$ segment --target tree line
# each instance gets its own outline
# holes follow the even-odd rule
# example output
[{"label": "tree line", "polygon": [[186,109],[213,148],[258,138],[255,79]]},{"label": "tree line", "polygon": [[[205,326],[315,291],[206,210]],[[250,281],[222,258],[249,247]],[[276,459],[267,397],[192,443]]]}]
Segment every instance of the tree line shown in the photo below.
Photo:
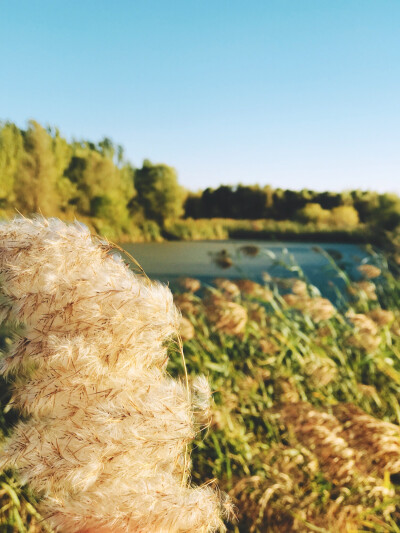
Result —
[{"label": "tree line", "polygon": [[336,193],[332,192],[318,192],[306,189],[298,191],[286,190],[278,188],[240,185],[235,187],[223,185],[215,189],[208,188],[201,193],[191,194],[187,197],[185,204],[185,216],[195,218],[226,218],[255,220],[260,219],[268,219],[280,221],[287,220],[296,220],[301,223],[310,223],[354,226],[359,223],[372,223],[390,231],[400,224],[400,197],[391,193],[380,194],[370,191],[355,190]]},{"label": "tree line", "polygon": [[134,237],[147,232],[150,239],[159,236],[168,221],[188,218],[193,219],[225,218],[243,220],[268,219],[279,221],[289,220],[320,225],[355,227],[358,223],[372,223],[386,230],[391,230],[400,225],[400,198],[396,195],[357,190],[337,193],[306,190],[296,191],[257,186],[224,186],[195,193],[187,191],[179,185],[176,171],[170,166],[145,160],[141,168],[135,168],[126,158],[122,147],[105,138],[96,143],[86,140],[67,141],[56,128],[45,128],[35,121],[30,121],[23,130],[11,122],[0,123],[0,214],[5,215],[17,210],[24,214],[41,213],[46,216],[75,217],[93,224],[97,231],[115,236],[130,235]]}]

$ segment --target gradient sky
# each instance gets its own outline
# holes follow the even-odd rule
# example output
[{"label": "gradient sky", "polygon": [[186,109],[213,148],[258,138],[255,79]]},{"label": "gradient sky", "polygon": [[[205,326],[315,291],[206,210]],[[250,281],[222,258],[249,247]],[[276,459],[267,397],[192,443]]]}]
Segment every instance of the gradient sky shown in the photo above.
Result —
[{"label": "gradient sky", "polygon": [[341,190],[355,188],[400,192],[400,0],[113,0],[0,0],[0,119],[13,121],[23,128],[29,118],[58,127],[67,138],[86,138],[96,142],[106,135],[125,147],[127,158],[138,167],[144,158],[173,165],[177,170],[181,184],[193,190],[221,184],[258,184],[292,189]]}]

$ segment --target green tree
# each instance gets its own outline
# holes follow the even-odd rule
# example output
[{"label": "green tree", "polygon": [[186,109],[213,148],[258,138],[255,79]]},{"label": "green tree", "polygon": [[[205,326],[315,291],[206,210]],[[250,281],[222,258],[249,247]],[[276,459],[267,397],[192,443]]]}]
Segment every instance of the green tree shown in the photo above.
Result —
[{"label": "green tree", "polygon": [[52,147],[56,170],[56,186],[59,198],[59,206],[62,211],[65,212],[69,210],[71,200],[75,197],[77,192],[75,186],[64,174],[69,165],[73,153],[73,149],[66,139],[61,136],[59,130],[56,128],[48,128],[48,132],[52,139]]},{"label": "green tree", "polygon": [[308,203],[302,208],[296,212],[296,219],[303,223],[307,223],[324,224],[328,223],[331,215],[330,211],[322,208],[320,204],[316,203]]},{"label": "green tree", "polygon": [[370,223],[374,212],[379,206],[379,195],[375,192],[358,190],[354,190],[349,194],[351,194],[352,202],[359,215],[360,221]]},{"label": "green tree", "polygon": [[265,190],[261,189],[257,186],[244,186],[239,184],[234,193],[234,205],[231,210],[231,217],[238,219],[259,219],[264,217],[268,200],[267,194]]},{"label": "green tree", "polygon": [[185,201],[184,207],[185,213],[186,218],[204,218],[202,200],[202,196],[201,191],[197,193],[189,193]]},{"label": "green tree", "polygon": [[105,157],[109,159],[113,160],[116,152],[116,150],[112,141],[108,137],[104,137],[103,140],[98,143],[98,149],[101,154]]},{"label": "green tree", "polygon": [[23,144],[22,135],[18,127],[10,122],[0,126],[0,202],[1,206],[12,206],[15,200],[14,188],[15,184],[15,180],[21,156],[23,152]]},{"label": "green tree", "polygon": [[51,138],[52,149],[54,157],[54,161],[56,169],[57,177],[62,176],[64,172],[68,166],[73,153],[72,146],[68,143],[66,139],[61,136],[58,128],[48,128],[47,131]]},{"label": "green tree", "polygon": [[59,203],[59,195],[56,184],[57,180],[57,172],[56,163],[52,147],[52,139],[48,132],[35,121],[30,121],[27,130],[23,132],[23,152],[19,162],[18,171],[18,178],[15,182],[16,205],[23,213],[34,213],[41,212],[46,216],[57,214]]},{"label": "green tree", "polygon": [[371,218],[370,222],[372,222],[376,225],[382,228],[390,231],[396,228],[400,223],[400,197],[393,193],[385,193],[378,196],[378,204],[371,214]]},{"label": "green tree", "polygon": [[132,200],[134,193],[133,179],[135,170],[127,163],[119,169],[109,156],[105,156],[88,143],[74,143],[74,153],[65,172],[66,176],[75,189],[75,195],[70,201],[76,208],[79,213],[105,220],[110,227],[122,229],[128,227],[130,218],[128,206]]},{"label": "green tree", "polygon": [[68,169],[66,169],[65,174],[74,185],[76,189],[76,196],[72,202],[77,205],[78,211],[83,214],[88,215],[92,214],[91,204],[94,199],[105,196],[110,196],[118,187],[118,172],[112,161],[94,150],[86,149],[77,153],[71,159]]},{"label": "green tree", "polygon": [[339,227],[348,228],[356,227],[359,223],[359,218],[357,210],[353,206],[347,205],[344,205],[333,208],[331,212],[331,221],[332,225]]},{"label": "green tree", "polygon": [[141,169],[137,169],[135,173],[135,188],[137,192],[137,202],[143,209],[146,218],[154,220],[162,226],[167,219],[174,219],[180,217],[183,213],[183,205],[186,195],[185,191],[178,183],[176,170],[164,164],[153,165],[150,161],[145,160]]}]

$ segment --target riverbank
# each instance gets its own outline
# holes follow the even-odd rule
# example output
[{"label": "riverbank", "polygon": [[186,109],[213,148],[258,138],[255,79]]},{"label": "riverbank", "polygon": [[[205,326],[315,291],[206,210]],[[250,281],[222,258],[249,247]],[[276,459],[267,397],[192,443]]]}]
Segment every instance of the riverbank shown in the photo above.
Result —
[{"label": "riverbank", "polygon": [[349,228],[342,226],[333,226],[311,223],[303,224],[289,220],[278,221],[269,219],[251,220],[241,220],[212,218],[214,219],[183,219],[167,223],[164,232],[165,237],[169,240],[213,240],[236,239],[247,239],[306,241],[363,243],[367,242],[370,235],[368,227],[363,224]]},{"label": "riverbank", "polygon": [[[270,219],[246,220],[240,220],[225,218],[195,219],[190,218],[182,219],[167,220],[162,227],[153,220],[145,220],[133,217],[125,224],[118,226],[109,221],[95,217],[79,216],[78,220],[90,228],[92,232],[117,243],[135,243],[175,241],[216,241],[232,239],[237,240],[250,240],[312,242],[331,243],[336,242],[356,244],[370,244],[381,245],[382,237],[372,225],[358,223],[356,226],[334,225],[315,223],[302,223],[291,220],[283,220],[279,221]],[[16,211],[4,211],[0,212],[0,219],[10,219],[17,215]],[[59,216],[63,221],[74,221],[76,216],[72,213]]]},{"label": "riverbank", "polygon": [[249,220],[224,219],[220,218],[204,219],[183,219],[167,220],[162,228],[154,221],[133,221],[129,226],[122,230],[114,228],[102,220],[84,217],[83,221],[97,233],[120,243],[136,243],[143,242],[225,240],[231,239],[238,240],[242,239],[257,240],[310,242],[314,241],[330,243],[335,242],[362,244],[376,241],[374,232],[371,227],[365,224],[359,224],[355,227],[337,226],[331,226],[324,224],[309,223],[305,224],[289,220],[278,221],[269,219]]}]

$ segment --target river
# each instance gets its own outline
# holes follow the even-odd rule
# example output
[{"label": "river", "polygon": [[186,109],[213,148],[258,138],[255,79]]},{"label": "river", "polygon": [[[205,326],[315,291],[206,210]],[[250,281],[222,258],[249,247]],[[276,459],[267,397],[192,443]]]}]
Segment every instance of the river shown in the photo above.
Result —
[{"label": "river", "polygon": [[[262,282],[265,271],[271,276],[296,277],[296,265],[300,266],[307,278],[326,296],[332,297],[332,283],[340,288],[343,283],[327,257],[317,250],[322,250],[334,257],[349,272],[355,275],[357,266],[368,254],[361,246],[353,244],[280,242],[237,240],[227,240],[225,241],[202,241],[123,244],[123,246],[140,264],[150,278],[160,280],[174,286],[178,278],[184,276],[195,277],[206,283],[210,283],[215,277],[238,278],[246,278]],[[292,264],[292,272],[277,262]]]}]

